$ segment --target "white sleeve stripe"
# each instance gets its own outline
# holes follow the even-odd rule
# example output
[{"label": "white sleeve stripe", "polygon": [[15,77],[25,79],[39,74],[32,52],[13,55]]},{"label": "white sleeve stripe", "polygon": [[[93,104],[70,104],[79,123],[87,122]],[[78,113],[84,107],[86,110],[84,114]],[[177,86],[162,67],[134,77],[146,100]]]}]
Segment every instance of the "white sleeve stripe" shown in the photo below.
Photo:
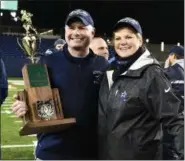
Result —
[{"label": "white sleeve stripe", "polygon": [[184,84],[184,81],[182,80],[175,80],[177,81],[172,81],[171,84]]}]

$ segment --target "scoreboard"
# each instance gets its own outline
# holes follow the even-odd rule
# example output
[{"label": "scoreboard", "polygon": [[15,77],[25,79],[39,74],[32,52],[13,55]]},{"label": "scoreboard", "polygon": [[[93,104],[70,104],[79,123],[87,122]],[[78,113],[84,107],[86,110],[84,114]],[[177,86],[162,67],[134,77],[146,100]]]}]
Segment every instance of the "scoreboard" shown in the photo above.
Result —
[{"label": "scoreboard", "polygon": [[0,10],[7,10],[16,11],[18,8],[18,0],[11,0],[13,1],[9,0],[0,0]]}]

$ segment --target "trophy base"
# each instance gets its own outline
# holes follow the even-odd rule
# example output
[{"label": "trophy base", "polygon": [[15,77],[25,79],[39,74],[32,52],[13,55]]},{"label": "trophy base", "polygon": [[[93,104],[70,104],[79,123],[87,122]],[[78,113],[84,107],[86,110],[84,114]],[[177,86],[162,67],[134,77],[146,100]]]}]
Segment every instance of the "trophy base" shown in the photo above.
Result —
[{"label": "trophy base", "polygon": [[32,134],[36,134],[46,132],[55,132],[64,130],[71,126],[75,123],[76,123],[76,119],[74,118],[65,118],[67,119],[62,119],[46,121],[38,122],[33,122],[29,121],[23,126],[19,132],[20,136],[28,135]]}]

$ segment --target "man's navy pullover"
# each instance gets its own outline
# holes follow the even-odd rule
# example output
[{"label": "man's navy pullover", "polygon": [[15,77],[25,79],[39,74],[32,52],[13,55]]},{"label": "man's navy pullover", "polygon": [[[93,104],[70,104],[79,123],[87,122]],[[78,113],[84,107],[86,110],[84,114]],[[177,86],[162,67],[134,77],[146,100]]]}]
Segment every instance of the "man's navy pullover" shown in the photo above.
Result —
[{"label": "man's navy pullover", "polygon": [[92,51],[84,58],[80,58],[72,57],[69,53],[65,45],[63,50],[48,56],[43,56],[40,62],[47,65],[50,79],[51,87],[59,89],[64,115],[67,118],[72,117],[76,117],[76,124],[68,129],[57,133],[43,133],[38,135],[38,143],[36,151],[36,157],[43,160],[47,159],[51,160],[62,159],[96,159],[97,153],[97,132],[96,128],[97,122],[97,109],[99,88],[102,76],[106,69],[107,69],[108,63],[103,57],[97,56],[92,53]]}]

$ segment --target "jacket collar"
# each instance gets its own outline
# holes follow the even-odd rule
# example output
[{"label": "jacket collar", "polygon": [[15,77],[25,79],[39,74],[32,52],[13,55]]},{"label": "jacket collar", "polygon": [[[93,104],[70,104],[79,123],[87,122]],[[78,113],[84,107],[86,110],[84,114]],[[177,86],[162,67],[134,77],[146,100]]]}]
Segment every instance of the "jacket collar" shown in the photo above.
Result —
[{"label": "jacket collar", "polygon": [[184,69],[184,59],[179,59],[175,60],[175,61],[173,65],[178,64]]},{"label": "jacket collar", "polygon": [[153,64],[159,65],[158,61],[154,58],[152,57],[150,52],[146,49],[144,53],[132,64],[128,70],[121,74],[121,76],[131,76],[140,77],[143,71],[150,65],[155,65]]},{"label": "jacket collar", "polygon": [[67,59],[72,62],[75,63],[79,64],[80,63],[85,62],[83,61],[87,62],[85,61],[89,62],[87,61],[89,60],[94,56],[95,56],[91,49],[88,51],[90,51],[88,55],[85,57],[75,57],[73,56],[69,53],[67,44],[63,47],[63,51],[65,52],[63,52]]}]

